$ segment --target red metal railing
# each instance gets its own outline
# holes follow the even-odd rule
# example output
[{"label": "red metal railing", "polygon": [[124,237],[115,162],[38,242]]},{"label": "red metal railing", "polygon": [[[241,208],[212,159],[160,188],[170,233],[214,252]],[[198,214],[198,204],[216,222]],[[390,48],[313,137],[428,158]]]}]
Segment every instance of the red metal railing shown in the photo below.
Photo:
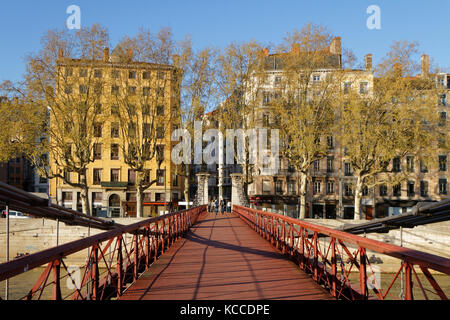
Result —
[{"label": "red metal railing", "polygon": [[[14,277],[36,268],[47,265],[31,290],[25,295],[18,299],[46,299],[43,295],[44,291],[52,289],[51,299],[56,300],[66,299],[81,300],[89,299],[94,300],[103,300],[120,297],[128,284],[134,283],[143,271],[148,270],[151,266],[167,249],[196,223],[201,215],[206,212],[206,205],[195,208],[145,220],[128,226],[121,226],[116,229],[65,244],[17,259],[0,265],[0,282]],[[88,251],[86,264],[80,267],[81,280],[78,284],[65,262],[68,256],[85,251]],[[61,283],[64,279],[72,283],[75,290],[63,295]],[[126,238],[129,234],[133,240],[127,243]]]},{"label": "red metal railing", "polygon": [[[335,298],[352,300],[367,299],[378,299],[382,300],[393,298],[392,290],[393,286],[401,286],[402,291],[401,298],[407,300],[413,300],[417,285],[424,299],[437,298],[447,301],[447,296],[430,271],[435,270],[447,276],[450,275],[450,259],[366,238],[272,213],[260,211],[235,205],[233,211],[237,214],[251,227],[274,246],[292,259],[317,282],[326,288]],[[389,276],[388,281],[384,283],[373,283],[377,267],[372,265],[368,256],[369,251],[389,256],[400,260],[400,267],[396,273],[388,274],[383,274],[383,277]],[[423,274],[419,276],[414,267],[419,267]],[[352,271],[353,267],[357,269],[356,280]]]}]

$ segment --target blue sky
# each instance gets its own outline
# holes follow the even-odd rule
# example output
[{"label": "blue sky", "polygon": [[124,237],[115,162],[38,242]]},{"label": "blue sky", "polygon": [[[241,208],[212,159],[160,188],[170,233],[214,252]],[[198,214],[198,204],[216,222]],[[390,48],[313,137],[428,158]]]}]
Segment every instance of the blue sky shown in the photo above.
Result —
[{"label": "blue sky", "polygon": [[[78,5],[81,9],[81,22],[84,27],[98,22],[110,31],[112,46],[125,34],[134,35],[141,26],[156,32],[162,27],[171,27],[176,39],[181,39],[190,34],[196,47],[211,46],[223,47],[232,41],[247,41],[253,39],[263,42],[279,43],[285,34],[296,28],[300,29],[308,22],[325,25],[336,35],[341,35],[344,47],[352,49],[360,61],[366,53],[373,53],[375,63],[385,54],[394,40],[419,41],[421,52],[427,52],[441,67],[450,68],[450,42],[447,35],[449,26],[447,20],[450,9],[450,0],[409,1],[399,0],[323,0],[319,1],[303,0],[280,0],[276,1],[256,0],[167,0],[163,1],[147,0],[110,1],[102,0],[44,0],[40,1],[24,0],[1,0],[0,5],[0,81],[7,79],[19,80],[24,72],[24,57],[27,53],[39,51],[41,36],[49,29],[64,28],[68,15],[65,9],[70,5]],[[378,5],[381,10],[381,30],[370,30],[365,26],[369,15],[365,12],[369,5]]]}]

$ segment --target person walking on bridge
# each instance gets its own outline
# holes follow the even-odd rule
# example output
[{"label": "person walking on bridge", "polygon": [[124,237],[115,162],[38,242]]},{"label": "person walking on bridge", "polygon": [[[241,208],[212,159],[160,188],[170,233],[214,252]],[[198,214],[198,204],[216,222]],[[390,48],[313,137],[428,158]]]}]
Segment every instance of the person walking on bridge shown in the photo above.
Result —
[{"label": "person walking on bridge", "polygon": [[217,198],[216,197],[214,204],[215,204],[214,208],[215,206],[215,212],[216,216],[218,214],[219,206],[219,202]]}]

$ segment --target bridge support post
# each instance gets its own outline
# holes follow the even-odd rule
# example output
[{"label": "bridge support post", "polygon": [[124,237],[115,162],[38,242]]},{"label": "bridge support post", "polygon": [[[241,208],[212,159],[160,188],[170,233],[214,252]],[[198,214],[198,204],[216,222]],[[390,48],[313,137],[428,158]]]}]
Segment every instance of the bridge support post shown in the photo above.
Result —
[{"label": "bridge support post", "polygon": [[232,193],[231,198],[232,206],[234,207],[235,205],[240,206],[244,206],[249,207],[249,204],[247,196],[244,191],[244,187],[243,182],[244,184],[243,174],[237,173],[235,173],[230,175],[230,176],[232,180]]},{"label": "bridge support post", "polygon": [[208,184],[210,174],[206,172],[201,172],[196,175],[197,177],[198,184],[197,192],[196,201],[195,205],[199,206],[202,205],[207,205],[209,201]]}]

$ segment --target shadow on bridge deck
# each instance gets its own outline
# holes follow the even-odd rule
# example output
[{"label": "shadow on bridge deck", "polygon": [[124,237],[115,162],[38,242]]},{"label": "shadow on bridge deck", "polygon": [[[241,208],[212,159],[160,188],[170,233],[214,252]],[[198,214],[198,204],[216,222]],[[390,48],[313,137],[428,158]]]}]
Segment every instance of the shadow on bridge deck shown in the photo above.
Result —
[{"label": "shadow on bridge deck", "polygon": [[319,286],[306,274],[302,271],[291,261],[280,254],[266,241],[250,228],[238,217],[232,214],[220,215],[209,214],[202,219],[185,237],[176,243],[145,273],[122,296],[121,300],[268,300],[272,299],[289,300],[315,300],[332,299],[331,295]]}]

